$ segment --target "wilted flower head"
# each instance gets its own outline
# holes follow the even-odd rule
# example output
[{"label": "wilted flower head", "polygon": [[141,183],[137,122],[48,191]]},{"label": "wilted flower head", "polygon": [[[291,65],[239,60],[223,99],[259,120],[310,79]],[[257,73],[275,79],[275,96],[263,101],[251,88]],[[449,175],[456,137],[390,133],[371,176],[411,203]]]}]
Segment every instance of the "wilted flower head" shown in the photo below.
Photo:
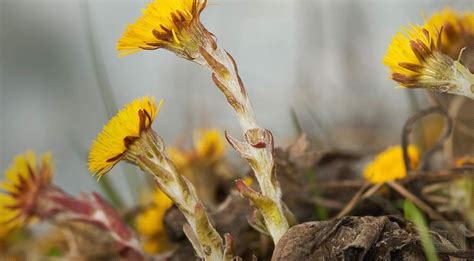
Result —
[{"label": "wilted flower head", "polygon": [[207,0],[154,0],[144,9],[141,17],[134,23],[129,25],[123,35],[119,40],[117,48],[121,55],[126,55],[143,50],[153,50],[161,48],[167,49],[187,58],[193,59],[198,49],[205,37],[209,37],[208,33],[202,26],[199,20],[199,16],[206,5]]},{"label": "wilted flower head", "polygon": [[398,32],[393,39],[384,58],[384,64],[390,68],[390,77],[402,86],[409,88],[424,88],[438,92],[446,92],[464,95],[470,97],[474,97],[474,77],[465,66],[457,60],[460,54],[461,49],[471,44],[468,40],[468,34],[463,28],[463,24],[469,27],[471,22],[462,22],[470,17],[463,17],[457,16],[454,12],[448,10],[435,15],[423,26],[415,25],[411,25],[402,29],[402,32]]},{"label": "wilted flower head", "polygon": [[[369,164],[367,166],[364,171],[364,178],[371,183],[376,184],[384,183],[386,182],[405,178],[407,174],[405,168],[403,156],[403,152],[401,146],[393,146],[395,147],[390,147],[376,156],[376,158]],[[408,145],[408,155],[410,159],[411,164],[411,168],[414,169],[418,166],[420,159],[420,153],[417,147],[413,145]]]},{"label": "wilted flower head", "polygon": [[164,227],[164,219],[166,212],[173,204],[172,200],[168,196],[158,189],[153,194],[153,203],[136,217],[135,223],[137,231],[143,238],[144,244],[143,244],[145,252],[152,254],[161,253],[170,249],[170,243]]},{"label": "wilted flower head", "polygon": [[145,97],[138,99],[127,105],[121,110],[106,124],[101,132],[93,143],[89,155],[89,170],[100,177],[106,173],[117,163],[124,157],[125,153],[134,142],[141,136],[143,132],[149,129],[161,106],[162,102],[157,106],[154,97],[145,96]]},{"label": "wilted flower head", "polygon": [[36,218],[36,208],[41,207],[37,205],[37,200],[41,197],[41,193],[51,185],[53,175],[50,154],[43,154],[41,164],[37,166],[35,153],[29,151],[24,155],[20,155],[16,157],[10,168],[5,171],[5,180],[0,184],[3,192],[0,196],[0,223],[4,229],[9,230],[21,227],[26,224],[32,219]]}]

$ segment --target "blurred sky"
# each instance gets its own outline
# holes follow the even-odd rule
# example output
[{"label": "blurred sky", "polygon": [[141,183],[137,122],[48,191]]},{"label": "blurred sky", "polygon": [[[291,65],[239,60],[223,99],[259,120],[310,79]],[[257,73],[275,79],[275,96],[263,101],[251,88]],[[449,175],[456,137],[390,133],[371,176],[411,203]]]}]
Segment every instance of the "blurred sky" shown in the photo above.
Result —
[{"label": "blurred sky", "polygon": [[[210,79],[210,74],[207,70],[165,51],[145,52],[118,59],[115,49],[116,42],[126,25],[136,19],[147,1],[89,0],[80,1],[70,0],[0,0],[0,169],[5,169],[14,155],[33,149],[40,152],[52,151],[56,162],[56,182],[73,194],[98,188],[96,181],[89,176],[86,163],[88,146],[108,119],[108,110],[115,111],[113,101],[120,107],[137,97],[149,94],[165,99],[165,104],[154,125],[168,144],[189,135],[194,128],[212,126],[239,135],[238,125],[232,111]],[[387,69],[382,65],[381,60],[392,37],[402,24],[423,22],[422,13],[428,16],[433,12],[448,6],[458,10],[474,9],[474,1],[431,1],[277,0],[209,0],[209,5],[201,16],[205,26],[218,37],[219,44],[230,52],[236,60],[261,125],[274,132],[277,145],[284,145],[296,135],[291,118],[291,109],[295,111],[305,130],[312,136],[325,139],[334,148],[361,151],[374,151],[386,145],[399,142],[401,126],[413,110],[410,104],[408,91],[394,88],[395,84],[387,79]],[[112,172],[119,187],[125,191],[125,176],[122,165]],[[423,92],[412,91],[423,105]]]}]

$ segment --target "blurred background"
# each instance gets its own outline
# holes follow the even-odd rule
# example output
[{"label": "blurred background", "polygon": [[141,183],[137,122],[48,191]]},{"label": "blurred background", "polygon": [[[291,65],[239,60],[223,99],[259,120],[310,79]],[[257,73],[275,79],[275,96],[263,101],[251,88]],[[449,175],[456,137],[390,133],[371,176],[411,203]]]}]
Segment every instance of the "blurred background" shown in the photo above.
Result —
[{"label": "blurred background", "polygon": [[[72,194],[97,189],[97,183],[87,170],[87,152],[92,140],[116,110],[137,97],[149,94],[166,101],[154,126],[169,145],[181,140],[190,140],[192,131],[197,128],[214,127],[239,135],[239,128],[232,111],[221,94],[213,84],[207,70],[164,51],[144,52],[118,59],[115,45],[126,25],[135,21],[147,1],[139,0],[33,0],[0,0],[0,169],[5,169],[15,155],[31,149],[41,152],[52,151],[56,165],[56,183]],[[321,142],[323,147],[364,153],[376,151],[388,145],[399,143],[402,125],[412,113],[428,104],[423,91],[408,91],[395,88],[395,83],[389,80],[382,59],[391,38],[402,25],[423,22],[423,16],[448,6],[457,10],[474,9],[474,1],[442,1],[264,0],[209,0],[209,5],[202,15],[203,24],[218,37],[219,43],[231,53],[235,58],[261,124],[274,132],[277,145],[285,145],[297,136],[296,120],[300,123],[302,130]],[[114,182],[127,196],[126,179],[138,171],[122,164],[113,170]],[[235,156],[233,151],[228,150],[229,157]]]}]

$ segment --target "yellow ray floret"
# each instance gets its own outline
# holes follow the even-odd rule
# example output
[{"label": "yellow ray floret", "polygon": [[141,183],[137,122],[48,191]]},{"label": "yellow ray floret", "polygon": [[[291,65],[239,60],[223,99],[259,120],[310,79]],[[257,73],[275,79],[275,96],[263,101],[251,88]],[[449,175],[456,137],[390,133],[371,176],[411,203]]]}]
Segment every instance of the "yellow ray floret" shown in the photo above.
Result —
[{"label": "yellow ray floret", "polygon": [[117,49],[121,56],[137,52],[143,50],[151,50],[161,48],[165,48],[170,45],[179,45],[185,36],[182,33],[194,20],[199,18],[199,14],[204,8],[206,4],[206,0],[153,0],[142,12],[142,16],[136,20],[136,22],[128,25],[124,33],[118,42]]},{"label": "yellow ray floret", "polygon": [[4,192],[0,194],[0,225],[6,230],[17,228],[29,221],[33,216],[29,213],[33,213],[32,209],[36,207],[35,203],[41,188],[47,186],[51,183],[53,174],[51,160],[51,154],[47,153],[42,156],[41,166],[37,166],[35,152],[29,151],[24,155],[17,156],[11,166],[5,172],[5,179],[1,184],[1,188]]},{"label": "yellow ray floret", "polygon": [[[399,146],[393,146],[395,147],[390,147],[381,153],[365,168],[364,173],[364,178],[371,183],[378,184],[399,179],[403,179],[407,175],[404,164],[402,148]],[[411,164],[411,168],[414,169],[418,166],[420,158],[420,153],[417,147],[413,145],[409,145],[408,149],[408,153],[410,160]]]},{"label": "yellow ray floret", "polygon": [[157,107],[154,97],[146,96],[135,100],[131,103],[127,105],[114,116],[104,127],[102,131],[96,138],[91,147],[89,154],[89,170],[100,177],[108,171],[120,160],[122,155],[127,149],[127,142],[132,141],[136,138],[140,137],[142,131],[148,129],[151,125],[162,104],[162,100]]},{"label": "yellow ray floret", "polygon": [[392,75],[397,74],[412,76],[418,74],[408,66],[410,65],[415,65],[411,67],[419,67],[423,66],[424,57],[429,56],[431,52],[435,51],[439,33],[434,27],[423,27],[415,25],[411,25],[410,27],[403,27],[395,36],[389,46],[383,61],[385,65],[389,67]]}]

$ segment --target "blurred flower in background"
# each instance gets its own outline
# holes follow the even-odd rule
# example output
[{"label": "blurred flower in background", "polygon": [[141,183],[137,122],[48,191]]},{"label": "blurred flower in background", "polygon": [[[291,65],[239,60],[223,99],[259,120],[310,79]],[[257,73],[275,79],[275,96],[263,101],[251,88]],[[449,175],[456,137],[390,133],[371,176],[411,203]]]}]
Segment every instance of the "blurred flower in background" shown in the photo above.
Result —
[{"label": "blurred flower in background", "polygon": [[53,174],[51,160],[51,154],[43,154],[39,167],[36,162],[36,154],[29,150],[25,155],[20,155],[16,157],[10,168],[6,170],[5,175],[6,180],[2,184],[2,189],[4,192],[0,197],[0,222],[2,226],[1,230],[7,231],[17,229],[28,223],[36,218],[43,218],[36,215],[42,212],[37,209],[45,207],[38,204],[37,200],[43,197],[45,192],[49,190]]},{"label": "blurred flower in background", "polygon": [[[458,12],[448,8],[434,14],[433,14],[431,18],[427,20],[426,25],[429,27],[439,30],[443,29],[443,33],[439,36],[441,37],[439,47],[442,53],[448,55],[451,59],[456,60],[458,59],[462,49],[472,44],[474,40],[474,13],[471,11]],[[474,68],[466,64],[472,72]]]},{"label": "blurred flower in background", "polygon": [[211,129],[198,129],[194,131],[193,138],[193,146],[190,148],[178,147],[176,146],[168,148],[168,153],[171,159],[177,167],[178,171],[190,179],[192,183],[196,185],[198,195],[205,203],[213,205],[217,204],[221,199],[223,193],[229,189],[233,179],[237,178],[236,174],[230,168],[224,157],[226,149],[226,141],[224,137],[218,129],[209,128]]},{"label": "blurred flower in background", "polygon": [[145,251],[150,254],[158,254],[172,249],[172,247],[165,230],[164,225],[164,219],[166,211],[174,204],[169,197],[164,194],[161,190],[157,189],[151,194],[152,201],[143,211],[139,213],[135,219],[135,226],[137,231],[142,238],[142,243]]},{"label": "blurred flower in background", "polygon": [[[401,146],[394,146],[388,148],[376,156],[376,157],[365,169],[363,174],[365,179],[370,182],[374,184],[384,183],[388,181],[391,181],[405,178],[407,174],[405,168],[403,156],[403,152]],[[420,160],[420,153],[417,147],[413,145],[408,145],[408,153],[410,160],[411,165],[411,169],[416,169]]]},{"label": "blurred flower in background", "polygon": [[172,160],[176,165],[177,168],[182,169],[187,167],[195,162],[200,162],[203,164],[214,164],[224,156],[226,144],[226,140],[218,129],[199,129],[194,131],[193,140],[193,149],[183,149],[175,147],[170,147],[168,151]]}]

